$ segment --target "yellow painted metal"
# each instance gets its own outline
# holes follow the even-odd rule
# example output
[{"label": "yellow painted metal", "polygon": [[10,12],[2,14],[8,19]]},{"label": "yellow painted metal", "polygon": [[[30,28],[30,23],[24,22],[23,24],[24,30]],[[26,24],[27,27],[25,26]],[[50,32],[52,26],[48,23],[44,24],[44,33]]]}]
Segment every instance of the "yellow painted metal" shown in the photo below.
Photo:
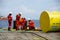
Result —
[{"label": "yellow painted metal", "polygon": [[40,16],[40,25],[41,29],[43,32],[54,31],[60,31],[60,12],[58,12],[54,11],[54,12],[43,11]]}]

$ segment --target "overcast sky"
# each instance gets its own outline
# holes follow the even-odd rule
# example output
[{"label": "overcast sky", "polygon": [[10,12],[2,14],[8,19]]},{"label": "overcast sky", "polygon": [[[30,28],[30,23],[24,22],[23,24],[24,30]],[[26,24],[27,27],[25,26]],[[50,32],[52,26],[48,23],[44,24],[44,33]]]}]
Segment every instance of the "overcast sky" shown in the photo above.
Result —
[{"label": "overcast sky", "polygon": [[13,19],[15,19],[15,17],[18,12],[22,12],[22,17],[25,17],[26,19],[30,18],[36,20],[38,20],[42,11],[46,10],[51,11],[60,11],[60,0],[0,0],[0,16],[5,16],[6,17],[10,11],[11,12],[12,12]]}]

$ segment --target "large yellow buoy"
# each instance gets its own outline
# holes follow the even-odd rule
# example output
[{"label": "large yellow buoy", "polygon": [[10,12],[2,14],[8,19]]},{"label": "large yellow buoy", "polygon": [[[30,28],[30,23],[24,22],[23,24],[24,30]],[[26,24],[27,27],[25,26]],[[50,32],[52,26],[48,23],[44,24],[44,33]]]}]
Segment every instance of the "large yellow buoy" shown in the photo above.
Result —
[{"label": "large yellow buoy", "polygon": [[43,32],[54,31],[60,31],[60,12],[53,12],[43,11],[40,16],[40,26]]}]

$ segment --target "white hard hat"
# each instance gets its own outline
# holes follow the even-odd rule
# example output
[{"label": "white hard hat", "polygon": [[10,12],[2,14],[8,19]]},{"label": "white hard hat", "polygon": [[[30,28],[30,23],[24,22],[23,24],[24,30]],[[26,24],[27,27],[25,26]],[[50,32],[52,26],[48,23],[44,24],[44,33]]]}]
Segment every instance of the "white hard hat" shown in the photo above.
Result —
[{"label": "white hard hat", "polygon": [[8,12],[11,13],[13,12]]},{"label": "white hard hat", "polygon": [[35,29],[38,29],[36,26]]},{"label": "white hard hat", "polygon": [[22,14],[22,12],[18,12],[21,14]]},{"label": "white hard hat", "polygon": [[31,20],[29,17],[28,20]]}]

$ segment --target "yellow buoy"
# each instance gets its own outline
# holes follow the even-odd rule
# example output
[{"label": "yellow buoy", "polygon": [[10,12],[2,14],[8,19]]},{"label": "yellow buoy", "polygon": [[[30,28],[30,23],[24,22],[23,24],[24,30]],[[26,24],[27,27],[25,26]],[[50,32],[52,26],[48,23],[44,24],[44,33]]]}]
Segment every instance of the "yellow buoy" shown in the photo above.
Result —
[{"label": "yellow buoy", "polygon": [[60,12],[53,12],[43,11],[40,16],[40,26],[43,32],[54,31],[60,31]]}]

